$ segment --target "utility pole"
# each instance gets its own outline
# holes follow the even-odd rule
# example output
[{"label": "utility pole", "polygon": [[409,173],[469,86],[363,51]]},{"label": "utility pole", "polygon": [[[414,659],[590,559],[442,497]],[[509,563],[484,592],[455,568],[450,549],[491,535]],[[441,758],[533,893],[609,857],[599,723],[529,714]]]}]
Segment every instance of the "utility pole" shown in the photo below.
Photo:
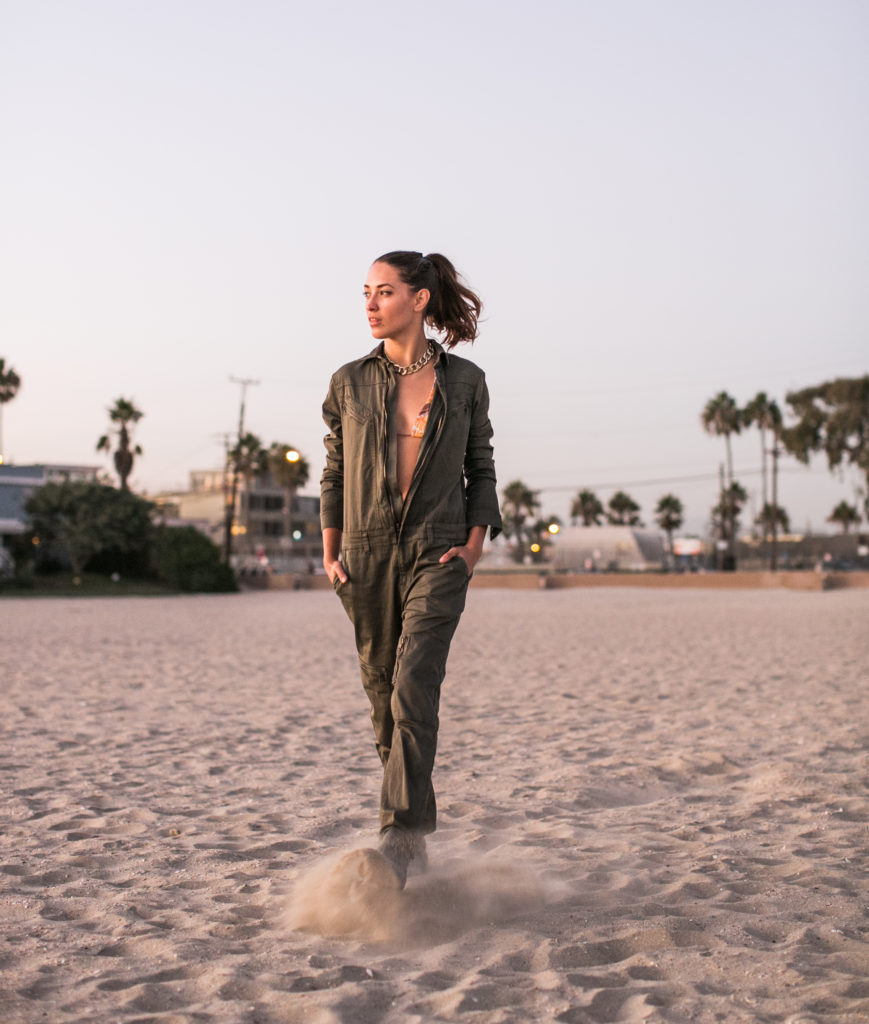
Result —
[{"label": "utility pole", "polygon": [[221,477],[221,488],[224,504],[223,527],[225,533],[226,516],[230,498],[230,462],[231,440],[232,434],[229,432],[222,432],[213,436],[222,443],[224,452],[224,462]]},{"label": "utility pole", "polygon": [[[226,504],[225,531],[225,561],[228,566],[231,562],[233,528],[235,521],[235,515],[238,487],[238,457],[244,432],[244,421],[246,394],[247,387],[251,385],[258,385],[260,381],[253,379],[242,379],[230,375],[230,381],[241,385],[241,393],[236,458],[232,459],[229,500]],[[229,456],[227,462],[227,471],[229,468]]]},{"label": "utility pole", "polygon": [[774,442],[771,450],[772,460],[772,478],[771,541],[770,568],[772,572],[777,572],[777,539],[778,517],[778,460],[780,453],[778,438],[774,436]]},{"label": "utility pole", "polygon": [[719,571],[724,568],[725,552],[728,548],[728,496],[725,489],[724,465],[720,462],[719,469],[720,507],[719,532],[719,541],[717,545],[717,556],[716,560]]}]

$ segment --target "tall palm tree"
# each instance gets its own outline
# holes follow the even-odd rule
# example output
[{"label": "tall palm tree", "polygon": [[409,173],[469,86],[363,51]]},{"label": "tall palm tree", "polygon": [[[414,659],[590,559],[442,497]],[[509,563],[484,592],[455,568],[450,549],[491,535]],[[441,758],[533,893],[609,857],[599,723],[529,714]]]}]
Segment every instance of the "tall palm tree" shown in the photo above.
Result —
[{"label": "tall palm tree", "polygon": [[722,391],[707,402],[701,415],[701,421],[706,432],[718,436],[724,437],[726,446],[726,459],[727,471],[726,488],[733,484],[733,470],[731,440],[731,435],[741,433],[742,421],[740,411],[735,400],[726,391]]},{"label": "tall palm tree", "polygon": [[778,444],[783,421],[780,409],[774,399],[770,399],[765,392],[759,392],[744,408],[741,415],[743,425],[749,427],[754,425],[758,427],[761,439],[762,469],[762,507],[765,508],[769,502],[769,498],[767,466],[767,450],[766,433],[769,429],[773,434],[774,444]]},{"label": "tall palm tree", "polygon": [[514,554],[520,561],[524,553],[525,524],[529,516],[533,514],[540,504],[535,492],[522,481],[517,479],[506,485],[502,492],[505,525],[508,532],[513,534],[515,541]]},{"label": "tall palm tree", "polygon": [[284,513],[284,535],[289,539],[292,535],[292,503],[295,492],[309,481],[310,467],[307,461],[294,446],[275,442],[270,447],[267,453],[267,464],[272,477],[277,485],[283,487],[285,492]]},{"label": "tall palm tree", "polygon": [[740,433],[742,424],[741,413],[734,399],[726,391],[721,391],[707,402],[701,415],[701,421],[706,432],[724,438],[726,450],[726,478],[722,483],[719,498],[721,539],[727,542],[730,563],[735,565],[735,540],[736,526],[735,519],[728,520],[728,510],[733,510],[733,502],[727,498],[734,485],[731,435]]},{"label": "tall palm tree", "polygon": [[586,488],[579,491],[572,501],[570,516],[575,526],[577,518],[582,518],[583,526],[599,525],[604,512],[604,506],[592,490]]},{"label": "tall palm tree", "polygon": [[843,500],[835,507],[830,515],[827,519],[828,522],[837,523],[842,529],[842,533],[848,533],[851,526],[860,522],[860,514],[856,505],[851,505],[847,502]]},{"label": "tall palm tree", "polygon": [[619,489],[610,499],[608,503],[607,519],[610,524],[619,525],[642,525],[639,514],[640,506],[626,493]]},{"label": "tall palm tree", "polygon": [[668,542],[668,548],[671,560],[674,556],[673,545],[673,533],[683,525],[684,519],[684,511],[682,502],[678,497],[672,494],[666,494],[659,499],[654,512],[656,523],[666,534]]},{"label": "tall palm tree", "polygon": [[[128,479],[131,473],[135,457],[143,453],[139,445],[131,446],[132,436],[132,429],[144,414],[135,405],[133,401],[120,397],[108,411],[110,420],[117,434],[117,446],[113,456],[114,465],[119,477],[122,490],[128,490]],[[108,432],[99,439],[95,450],[110,452],[113,445]]]},{"label": "tall palm tree", "polygon": [[5,455],[3,447],[2,422],[2,410],[4,405],[16,397],[21,384],[20,377],[11,366],[7,367],[5,359],[0,357],[0,465],[5,461]]}]

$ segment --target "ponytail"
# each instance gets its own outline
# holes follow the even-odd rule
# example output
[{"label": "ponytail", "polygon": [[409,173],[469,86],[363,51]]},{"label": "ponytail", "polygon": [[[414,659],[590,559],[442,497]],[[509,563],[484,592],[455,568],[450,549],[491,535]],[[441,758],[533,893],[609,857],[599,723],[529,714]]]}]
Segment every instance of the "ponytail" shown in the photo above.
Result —
[{"label": "ponytail", "polygon": [[482,303],[479,297],[461,281],[451,261],[439,253],[432,253],[426,256],[419,252],[395,251],[386,254],[373,261],[386,263],[398,270],[401,280],[416,292],[425,287],[431,296],[424,313],[425,322],[444,334],[443,343],[449,350],[462,342],[472,343],[477,335],[477,323],[482,310]]}]

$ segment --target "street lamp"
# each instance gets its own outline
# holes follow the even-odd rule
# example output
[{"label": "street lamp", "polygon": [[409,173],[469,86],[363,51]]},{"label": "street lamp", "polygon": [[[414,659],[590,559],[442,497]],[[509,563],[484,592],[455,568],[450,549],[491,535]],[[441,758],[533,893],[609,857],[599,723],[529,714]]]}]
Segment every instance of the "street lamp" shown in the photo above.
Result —
[{"label": "street lamp", "polygon": [[[299,531],[292,531],[292,507],[293,489],[287,481],[288,485],[285,491],[285,531],[288,556],[290,560],[289,564],[292,568],[293,546],[293,541],[300,539]],[[292,448],[288,448],[285,452],[285,459],[289,465],[293,465],[299,462],[301,458],[301,453]]]}]

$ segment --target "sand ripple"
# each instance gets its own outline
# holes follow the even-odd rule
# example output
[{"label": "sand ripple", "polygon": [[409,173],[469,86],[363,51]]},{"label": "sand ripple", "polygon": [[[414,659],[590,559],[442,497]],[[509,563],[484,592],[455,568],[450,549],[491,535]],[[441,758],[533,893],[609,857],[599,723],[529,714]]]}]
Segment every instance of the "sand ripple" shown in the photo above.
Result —
[{"label": "sand ripple", "polygon": [[430,844],[432,872],[373,902],[365,889],[348,917],[349,898],[322,888],[337,855],[374,842],[379,773],[347,621],[329,592],[103,600],[2,600],[3,656],[0,839],[0,1003],[4,1024],[127,1021],[139,1024],[453,1021],[486,1022],[768,1022],[853,1024],[869,1020],[869,715],[869,592],[531,591],[474,590],[453,650],[441,706],[442,731],[437,773],[442,825]]}]

